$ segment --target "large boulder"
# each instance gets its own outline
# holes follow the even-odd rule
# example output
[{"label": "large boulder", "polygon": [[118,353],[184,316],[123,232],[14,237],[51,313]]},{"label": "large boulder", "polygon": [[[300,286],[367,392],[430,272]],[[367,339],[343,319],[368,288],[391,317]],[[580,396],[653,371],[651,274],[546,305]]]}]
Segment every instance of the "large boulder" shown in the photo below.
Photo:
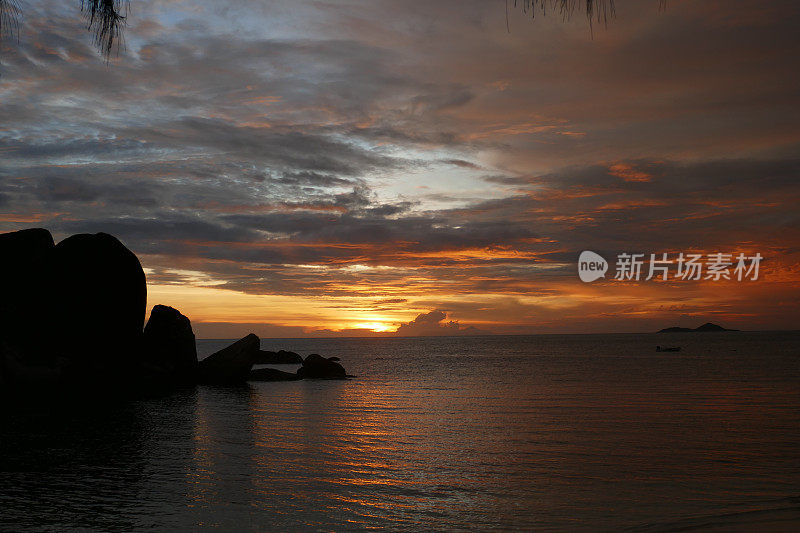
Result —
[{"label": "large boulder", "polygon": [[272,368],[260,368],[251,370],[248,379],[250,381],[293,381],[301,379],[296,373],[291,373]]},{"label": "large boulder", "polygon": [[277,352],[262,350],[259,351],[256,357],[255,364],[302,364],[303,358],[298,354],[294,352],[281,350]]},{"label": "large boulder", "polygon": [[196,343],[190,320],[174,308],[162,305],[155,305],[151,311],[150,317],[144,329],[142,340],[142,350],[140,356],[150,374],[156,379],[168,383],[183,384],[195,383],[198,363],[197,358]]},{"label": "large boulder", "polygon": [[0,234],[0,273],[4,291],[17,292],[24,289],[19,282],[26,282],[30,280],[31,271],[37,269],[37,267],[55,246],[52,236],[48,230],[41,228],[34,228]]},{"label": "large boulder", "polygon": [[322,356],[318,354],[310,354],[303,362],[302,367],[298,369],[297,374],[302,379],[345,379],[347,376],[345,369],[338,363]]},{"label": "large boulder", "polygon": [[79,378],[91,380],[118,375],[139,351],[146,308],[146,279],[138,258],[116,238],[105,233],[73,235],[57,244],[47,258],[48,311],[45,325],[49,328],[52,348],[68,359]]},{"label": "large boulder", "polygon": [[51,254],[55,245],[52,237],[47,229],[35,228],[0,234],[0,341],[5,341],[28,358],[47,352],[40,329],[47,324],[42,324],[41,313],[47,294],[43,269],[46,257]]},{"label": "large boulder", "polygon": [[41,393],[42,385],[50,392],[51,388],[61,384],[63,376],[64,360],[50,357],[28,357],[12,345],[0,340],[0,393],[4,390],[12,390],[36,395]]},{"label": "large boulder", "polygon": [[251,333],[233,344],[215,353],[200,361],[198,365],[198,379],[200,383],[211,384],[228,385],[245,383],[249,377],[250,371],[260,347],[260,338]]}]

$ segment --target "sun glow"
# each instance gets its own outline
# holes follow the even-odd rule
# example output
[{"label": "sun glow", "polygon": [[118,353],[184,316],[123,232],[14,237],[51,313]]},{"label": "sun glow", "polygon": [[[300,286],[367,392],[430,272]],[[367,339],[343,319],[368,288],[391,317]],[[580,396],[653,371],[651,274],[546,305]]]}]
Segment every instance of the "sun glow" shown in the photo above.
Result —
[{"label": "sun glow", "polygon": [[376,322],[369,322],[365,323],[359,323],[354,326],[357,329],[366,329],[371,330],[375,332],[385,332],[394,331],[395,328],[390,323]]}]

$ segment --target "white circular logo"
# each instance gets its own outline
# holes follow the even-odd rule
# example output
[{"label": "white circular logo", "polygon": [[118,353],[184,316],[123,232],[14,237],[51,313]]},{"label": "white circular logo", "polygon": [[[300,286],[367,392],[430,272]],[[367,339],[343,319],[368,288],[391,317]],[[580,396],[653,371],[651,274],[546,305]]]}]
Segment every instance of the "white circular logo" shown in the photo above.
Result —
[{"label": "white circular logo", "polygon": [[579,257],[578,264],[578,271],[580,279],[584,282],[592,282],[604,276],[608,269],[608,263],[603,257],[596,253],[591,251],[582,251]]}]

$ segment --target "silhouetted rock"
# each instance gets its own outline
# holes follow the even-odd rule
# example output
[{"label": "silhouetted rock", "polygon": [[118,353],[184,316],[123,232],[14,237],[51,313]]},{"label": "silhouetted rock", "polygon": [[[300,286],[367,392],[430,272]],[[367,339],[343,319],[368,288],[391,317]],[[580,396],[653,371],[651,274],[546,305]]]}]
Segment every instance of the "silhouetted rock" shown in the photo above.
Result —
[{"label": "silhouetted rock", "polygon": [[248,378],[260,345],[260,339],[255,335],[251,333],[233,344],[215,353],[198,363],[198,379],[200,383],[228,385],[244,383]]},{"label": "silhouetted rock", "polygon": [[152,310],[149,319],[144,329],[141,357],[146,366],[146,371],[153,374],[154,379],[168,383],[185,384],[192,383],[196,380],[197,366],[197,357],[195,337],[189,319],[174,308],[162,305],[155,305]]},{"label": "silhouetted rock", "polygon": [[718,325],[711,323],[706,323],[697,328],[673,327],[666,328],[659,331],[659,333],[693,332],[712,332],[735,331],[740,331],[735,329],[727,329]]},{"label": "silhouetted rock", "polygon": [[262,350],[260,350],[256,356],[255,364],[302,364],[303,360],[301,356],[295,352],[280,350],[277,352]]},{"label": "silhouetted rock", "polygon": [[49,307],[46,320],[52,346],[62,355],[70,360],[70,370],[74,377],[82,381],[100,378],[129,376],[126,367],[140,348],[146,301],[146,284],[144,272],[137,257],[113,236],[103,233],[74,235],[58,243],[46,259],[46,264]]},{"label": "silhouetted rock", "polygon": [[33,357],[45,351],[41,331],[48,324],[42,324],[41,312],[45,301],[46,293],[44,282],[45,276],[42,271],[45,259],[52,251],[55,245],[51,234],[45,229],[35,228],[0,234],[0,341],[4,340],[27,357]]},{"label": "silhouetted rock", "polygon": [[250,381],[291,381],[298,380],[301,378],[295,373],[291,373],[271,368],[251,369],[248,379]]},{"label": "silhouetted rock", "polygon": [[17,391],[22,391],[28,394],[35,394],[40,386],[48,387],[60,384],[63,378],[65,360],[57,358],[34,358],[26,357],[13,346],[5,342],[0,341],[0,384]]},{"label": "silhouetted rock", "polygon": [[318,354],[310,354],[303,362],[302,366],[296,373],[303,379],[345,379],[347,376],[345,369],[338,363],[325,358]]},{"label": "silhouetted rock", "polygon": [[136,372],[128,367],[141,339],[146,299],[146,290],[144,273],[136,256],[112,236],[105,234],[72,236],[55,246],[49,231],[42,229],[31,229],[0,235],[0,340],[5,341],[3,352],[5,381],[31,382],[50,382],[55,377],[78,387],[90,382],[98,383],[104,378],[131,379]]},{"label": "silhouetted rock", "polygon": [[3,276],[2,280],[4,288],[14,290],[22,288],[18,286],[14,286],[9,276],[16,276],[28,274],[30,270],[35,268],[55,246],[52,236],[48,230],[41,228],[34,228],[0,234],[0,252],[2,259],[0,263],[0,272]]},{"label": "silhouetted rock", "polygon": [[[63,393],[97,395],[98,389],[122,395],[195,383],[224,384],[242,384],[249,379],[271,381],[311,378],[340,379],[347,377],[337,358],[326,358],[314,353],[304,360],[296,353],[282,350],[275,352],[260,351],[260,340],[253,333],[198,363],[194,335],[189,319],[171,307],[156,305],[145,328],[146,284],[144,272],[137,257],[113,236],[104,233],[72,235],[55,245],[47,229],[31,229],[0,235],[0,389],[38,391],[40,386]],[[297,375],[269,368],[251,371],[255,362],[271,364],[302,364]]]}]

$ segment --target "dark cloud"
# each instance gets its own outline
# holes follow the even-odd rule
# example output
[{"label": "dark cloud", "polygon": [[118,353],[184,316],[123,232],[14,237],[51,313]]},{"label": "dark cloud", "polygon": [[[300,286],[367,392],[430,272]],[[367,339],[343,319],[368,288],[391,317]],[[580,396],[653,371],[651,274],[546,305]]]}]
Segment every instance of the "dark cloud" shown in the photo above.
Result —
[{"label": "dark cloud", "polygon": [[375,151],[362,149],[350,143],[337,140],[333,137],[286,128],[253,128],[219,120],[192,117],[188,117],[176,122],[161,123],[151,130],[131,130],[127,133],[174,148],[185,146],[209,149],[225,154],[233,153],[252,162],[258,162],[270,168],[300,169],[305,172],[336,173],[346,176],[357,176],[378,168],[391,168],[401,165],[400,161]]},{"label": "dark cloud", "polygon": [[293,185],[305,185],[319,187],[344,186],[352,184],[351,180],[346,179],[330,174],[321,174],[317,172],[305,171],[299,172],[288,172],[283,174],[279,179],[281,182]]},{"label": "dark cloud", "polygon": [[100,159],[109,158],[118,159],[146,153],[148,146],[144,141],[128,139],[120,140],[111,138],[75,139],[61,137],[46,141],[40,139],[25,142],[15,139],[0,139],[0,150],[9,158],[25,161],[27,163],[36,162],[40,160],[51,161],[58,161],[65,158],[72,160],[90,157]]},{"label": "dark cloud", "polygon": [[480,169],[481,167],[473,162],[460,159],[447,159],[441,161],[442,163],[455,166],[457,167],[473,169]]},{"label": "dark cloud", "polygon": [[89,184],[85,182],[67,178],[44,178],[37,186],[37,194],[43,201],[66,201],[89,202],[96,200],[99,196],[99,192]]}]

